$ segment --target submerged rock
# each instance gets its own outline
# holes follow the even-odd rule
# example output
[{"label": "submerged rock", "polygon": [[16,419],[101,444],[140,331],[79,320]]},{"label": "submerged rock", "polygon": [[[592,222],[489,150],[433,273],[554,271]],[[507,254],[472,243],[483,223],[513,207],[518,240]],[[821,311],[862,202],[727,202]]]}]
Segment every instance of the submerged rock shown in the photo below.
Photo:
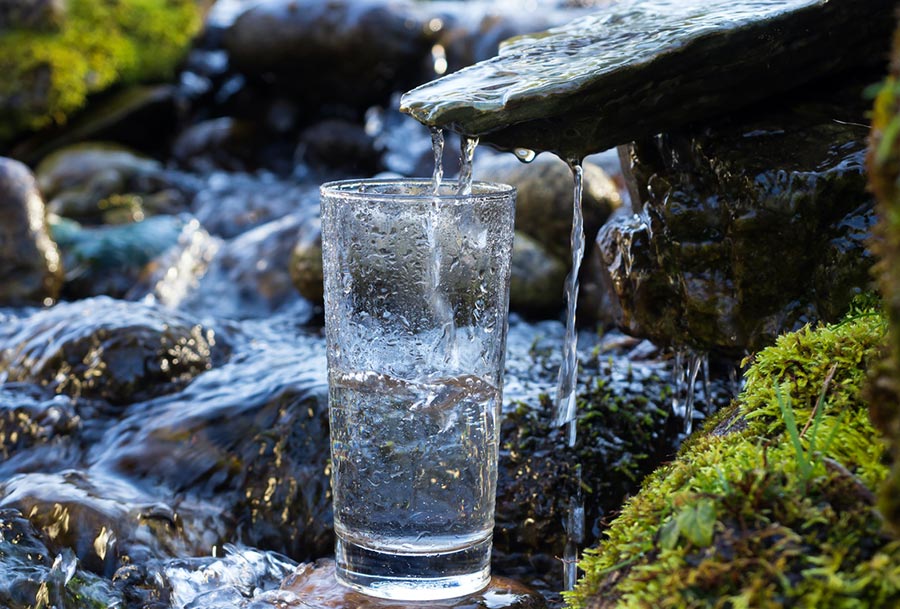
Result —
[{"label": "submerged rock", "polygon": [[619,301],[622,322],[629,331],[664,344],[689,345],[702,350],[717,350],[737,355],[770,343],[779,333],[811,320],[834,320],[844,313],[855,294],[868,288],[873,259],[866,246],[874,220],[873,200],[866,190],[864,167],[867,134],[858,102],[860,87],[851,86],[831,94],[832,102],[798,100],[778,110],[764,109],[683,132],[669,133],[629,147],[626,155],[636,215],[620,215],[601,230],[597,243],[602,262],[601,278]]},{"label": "submerged rock", "polygon": [[306,230],[307,223],[318,221],[313,217],[304,217],[299,214],[290,214],[257,227],[223,244],[209,263],[206,273],[198,280],[196,288],[187,295],[182,304],[184,308],[206,314],[214,313],[217,317],[235,319],[263,318],[292,305],[298,307],[298,320],[302,317],[301,311],[309,308],[309,304],[302,300],[293,285],[291,274],[291,257],[299,233]]},{"label": "submerged rock", "polygon": [[83,227],[74,221],[57,218],[51,223],[52,232],[62,253],[66,271],[63,295],[68,298],[75,299],[104,295],[121,298],[132,291],[149,263],[175,246],[186,227],[185,221],[175,216],[156,216],[136,223],[117,226]]},{"label": "submerged rock", "polygon": [[228,521],[227,536],[219,536],[208,543],[237,542],[285,553],[297,559],[309,559],[326,554],[333,548],[330,488],[327,470],[329,447],[324,351],[300,334],[287,343],[267,340],[265,336],[235,337],[255,341],[239,351],[234,360],[197,378],[185,391],[133,406],[122,421],[113,427],[106,442],[95,451],[95,467],[163,487],[172,495],[215,504]]},{"label": "submerged rock", "polygon": [[424,123],[476,136],[506,149],[519,147],[556,152],[568,160],[726,112],[850,67],[882,61],[892,28],[894,4],[891,0],[792,0],[774,3],[721,0],[621,0],[592,15],[546,32],[507,41],[497,57],[419,87],[403,96],[402,108]]},{"label": "submerged rock", "polygon": [[416,84],[433,42],[422,17],[413,4],[402,0],[313,0],[300,3],[293,0],[278,0],[256,5],[240,15],[226,32],[224,42],[234,66],[243,73],[255,78],[264,77],[277,87],[302,93],[304,102],[314,109],[326,102],[337,102],[358,110],[386,101],[391,92]]},{"label": "submerged rock", "polygon": [[34,527],[43,533],[51,552],[72,551],[83,568],[109,579],[122,564],[132,562],[145,563],[151,559],[203,553],[221,537],[228,522],[214,505],[179,500],[172,507],[120,478],[95,471],[67,470],[56,474],[32,473],[16,476],[0,485],[0,508],[14,508],[26,515]]},{"label": "submerged rock", "polygon": [[40,534],[18,510],[2,508],[0,512],[0,604],[7,609],[33,609],[41,598],[50,606],[62,609],[80,609],[86,607],[106,607],[121,606],[123,599],[110,582],[92,573],[78,568],[78,562],[71,550],[65,549],[56,555],[47,548]]},{"label": "submerged rock", "polygon": [[640,493],[627,502],[598,548],[580,562],[585,575],[568,599],[571,607],[597,609],[633,607],[720,607],[723,600],[748,607],[835,606],[894,607],[900,603],[900,543],[884,532],[882,519],[873,505],[873,491],[888,473],[883,461],[885,449],[868,416],[868,407],[860,395],[869,367],[879,358],[887,336],[885,319],[870,309],[839,324],[785,335],[754,358],[742,395],[684,448],[677,459],[648,476]]},{"label": "submerged rock", "polygon": [[0,158],[0,280],[0,306],[19,306],[51,302],[58,296],[61,285],[63,270],[57,246],[49,236],[45,215],[45,207],[34,178],[26,166],[11,159]]},{"label": "submerged rock", "polygon": [[8,322],[0,331],[0,373],[6,373],[8,380],[35,382],[71,396],[99,397],[115,404],[125,404],[176,391],[200,374],[222,361],[229,350],[211,330],[171,312],[146,305],[98,297],[73,303],[60,304],[27,317]]}]

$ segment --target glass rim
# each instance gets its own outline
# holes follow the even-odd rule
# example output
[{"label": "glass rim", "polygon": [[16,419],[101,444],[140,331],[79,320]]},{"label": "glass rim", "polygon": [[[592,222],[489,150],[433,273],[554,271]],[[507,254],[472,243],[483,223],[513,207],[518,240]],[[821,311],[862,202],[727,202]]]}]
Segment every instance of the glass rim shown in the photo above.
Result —
[{"label": "glass rim", "polygon": [[[506,199],[516,194],[516,186],[499,182],[479,181],[472,181],[472,192],[468,194],[458,194],[454,191],[435,195],[431,191],[414,193],[410,192],[390,192],[378,191],[374,187],[413,185],[419,187],[432,185],[432,178],[407,178],[380,178],[346,179],[326,182],[320,185],[320,194],[354,200],[381,201],[417,201],[437,199],[441,201],[469,201],[473,199]],[[442,180],[442,187],[458,184],[456,179]]]}]

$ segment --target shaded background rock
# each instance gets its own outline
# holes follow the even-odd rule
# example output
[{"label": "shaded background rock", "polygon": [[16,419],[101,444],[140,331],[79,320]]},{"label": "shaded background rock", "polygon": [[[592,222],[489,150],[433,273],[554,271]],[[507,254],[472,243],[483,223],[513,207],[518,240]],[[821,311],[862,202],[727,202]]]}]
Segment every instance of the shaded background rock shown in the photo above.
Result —
[{"label": "shaded background rock", "polygon": [[776,109],[760,108],[738,117],[655,138],[629,147],[625,152],[636,216],[623,215],[604,227],[596,242],[603,260],[602,279],[619,300],[622,323],[632,332],[664,344],[680,344],[735,354],[760,348],[781,332],[816,319],[833,320],[845,311],[854,295],[870,288],[869,270],[873,260],[865,245],[874,221],[873,200],[866,190],[864,163],[866,145],[859,86],[851,86],[831,95],[831,102],[796,99]]},{"label": "shaded background rock", "polygon": [[510,283],[510,310],[533,316],[552,316],[559,313],[563,305],[564,284],[567,272],[565,263],[551,254],[539,243],[524,233],[517,231],[514,238],[511,262]]},{"label": "shaded background rock", "polygon": [[301,3],[294,0],[277,0],[255,6],[238,17],[225,34],[224,44],[235,67],[249,77],[268,76],[277,87],[301,92],[304,105],[317,109],[325,102],[336,102],[358,112],[373,104],[384,103],[391,92],[404,89],[418,81],[421,64],[430,56],[432,41],[424,22],[413,4],[399,0],[328,1],[316,0]]},{"label": "shaded background rock", "polygon": [[[517,188],[516,213],[515,225],[517,230],[529,235],[560,260],[570,261],[570,239],[572,227],[573,183],[572,172],[564,162],[552,155],[541,155],[529,163],[523,163],[510,153],[479,158],[474,171],[480,180],[508,183]],[[592,238],[614,210],[621,205],[621,198],[615,185],[600,167],[587,161],[584,166],[584,192],[582,205],[585,218],[585,234]]]},{"label": "shaded background rock", "polygon": [[45,207],[34,177],[26,166],[12,159],[0,158],[0,280],[0,306],[18,306],[51,303],[59,294],[63,272],[62,262],[57,246],[49,236],[45,213]]}]

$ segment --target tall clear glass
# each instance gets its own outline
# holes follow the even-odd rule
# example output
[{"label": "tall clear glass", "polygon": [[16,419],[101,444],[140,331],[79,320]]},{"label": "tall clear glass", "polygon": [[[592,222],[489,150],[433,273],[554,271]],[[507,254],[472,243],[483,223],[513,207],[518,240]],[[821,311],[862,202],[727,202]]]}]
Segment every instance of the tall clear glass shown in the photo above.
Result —
[{"label": "tall clear glass", "polygon": [[510,261],[513,237],[515,189],[508,185],[474,182],[471,194],[457,194],[456,183],[446,183],[435,194],[431,180],[402,179],[331,182],[321,187],[326,332],[329,385],[336,566],[338,580],[368,595],[399,600],[433,600],[466,595],[483,589],[489,582],[497,471],[499,421],[508,316]]}]

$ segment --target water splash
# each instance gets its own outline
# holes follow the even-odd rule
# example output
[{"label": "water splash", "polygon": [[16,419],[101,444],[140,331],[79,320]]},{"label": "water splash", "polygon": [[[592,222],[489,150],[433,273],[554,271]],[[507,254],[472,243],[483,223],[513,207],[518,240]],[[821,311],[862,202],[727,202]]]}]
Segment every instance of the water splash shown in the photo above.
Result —
[{"label": "water splash", "polygon": [[704,396],[708,401],[710,393],[708,354],[696,352],[688,349],[680,349],[675,353],[673,371],[673,385],[672,412],[684,420],[684,434],[689,435],[693,430],[694,409],[696,398],[696,383],[699,372],[703,369],[703,386]]},{"label": "water splash", "polygon": [[578,276],[585,249],[585,239],[582,203],[584,175],[581,163],[572,161],[570,165],[574,178],[573,224],[571,233],[572,267],[566,281],[565,291],[567,300],[566,331],[562,363],[559,371],[554,418],[554,425],[559,426],[568,424],[568,446],[574,446],[576,438],[576,403],[577,361],[576,307],[579,287]]},{"label": "water splash", "polygon": [[473,169],[474,152],[480,140],[476,137],[461,137],[460,160],[460,168],[458,182],[458,195],[468,195],[472,193]]}]

